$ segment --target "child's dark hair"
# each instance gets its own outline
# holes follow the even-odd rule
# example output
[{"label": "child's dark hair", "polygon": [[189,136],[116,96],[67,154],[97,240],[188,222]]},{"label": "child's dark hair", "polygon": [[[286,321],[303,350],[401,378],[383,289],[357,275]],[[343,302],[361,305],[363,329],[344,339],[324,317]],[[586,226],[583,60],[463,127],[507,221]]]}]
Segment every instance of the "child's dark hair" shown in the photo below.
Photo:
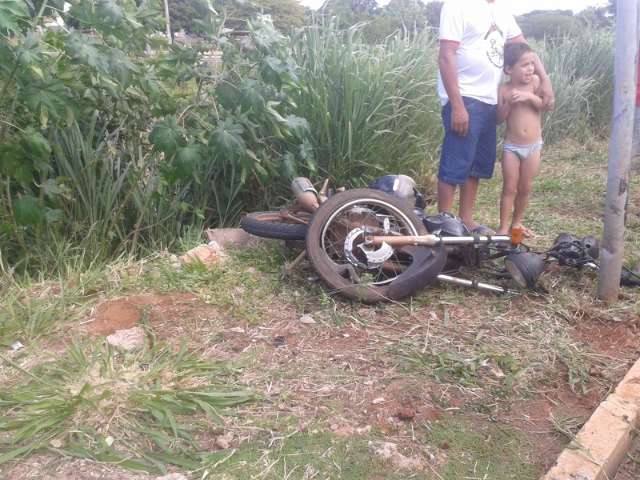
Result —
[{"label": "child's dark hair", "polygon": [[507,43],[504,48],[504,68],[505,74],[507,68],[514,66],[525,53],[532,52],[532,50],[527,43],[521,42],[514,43]]}]

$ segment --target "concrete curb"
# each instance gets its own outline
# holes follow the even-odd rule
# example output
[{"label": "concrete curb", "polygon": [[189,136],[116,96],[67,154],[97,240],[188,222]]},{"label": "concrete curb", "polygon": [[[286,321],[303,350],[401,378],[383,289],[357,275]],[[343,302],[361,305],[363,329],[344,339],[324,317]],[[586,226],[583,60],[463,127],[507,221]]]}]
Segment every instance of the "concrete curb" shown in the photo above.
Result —
[{"label": "concrete curb", "polygon": [[629,449],[633,433],[640,423],[640,358],[627,373],[615,390],[599,406],[573,440],[560,455],[556,463],[540,480],[613,480],[617,470]]}]

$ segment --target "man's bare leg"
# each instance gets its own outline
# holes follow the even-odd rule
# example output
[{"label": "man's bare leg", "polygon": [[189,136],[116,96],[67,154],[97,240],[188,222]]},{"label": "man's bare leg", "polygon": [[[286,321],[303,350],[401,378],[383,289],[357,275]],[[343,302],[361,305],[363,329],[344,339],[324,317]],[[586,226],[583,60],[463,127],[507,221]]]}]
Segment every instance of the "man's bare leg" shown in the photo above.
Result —
[{"label": "man's bare leg", "polygon": [[475,177],[469,177],[463,186],[461,187],[459,215],[466,226],[471,230],[477,227],[478,225],[473,219],[473,214],[479,183],[479,179]]},{"label": "man's bare leg", "polygon": [[452,210],[454,199],[455,197],[456,185],[445,182],[441,180],[438,180],[437,188],[438,208],[438,212],[451,212]]}]

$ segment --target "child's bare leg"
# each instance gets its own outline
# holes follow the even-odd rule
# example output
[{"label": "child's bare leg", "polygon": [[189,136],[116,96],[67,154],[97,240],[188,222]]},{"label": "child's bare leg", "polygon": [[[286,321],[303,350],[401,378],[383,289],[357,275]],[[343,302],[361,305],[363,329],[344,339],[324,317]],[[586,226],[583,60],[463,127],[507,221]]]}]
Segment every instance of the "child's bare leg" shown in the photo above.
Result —
[{"label": "child's bare leg", "polygon": [[[512,226],[522,226],[525,213],[528,204],[532,189],[533,181],[539,171],[541,162],[541,151],[539,150],[520,163],[520,172],[516,198],[515,199]],[[524,233],[533,234],[527,228]]]},{"label": "child's bare leg", "polygon": [[506,151],[503,153],[502,164],[503,185],[500,204],[500,225],[496,233],[500,235],[505,235],[509,233],[511,215],[514,208],[514,202],[517,194],[520,172],[520,161],[514,153]]}]

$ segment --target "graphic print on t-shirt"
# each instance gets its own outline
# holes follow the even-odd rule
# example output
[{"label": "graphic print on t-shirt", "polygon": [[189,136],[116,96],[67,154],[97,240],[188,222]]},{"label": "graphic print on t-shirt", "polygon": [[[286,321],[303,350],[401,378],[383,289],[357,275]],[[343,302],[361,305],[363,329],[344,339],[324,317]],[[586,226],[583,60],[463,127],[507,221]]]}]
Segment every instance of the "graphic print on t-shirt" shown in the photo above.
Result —
[{"label": "graphic print on t-shirt", "polygon": [[504,34],[494,21],[484,38],[487,43],[487,56],[490,62],[499,69],[503,68],[504,61],[503,56],[503,52],[505,41]]}]

